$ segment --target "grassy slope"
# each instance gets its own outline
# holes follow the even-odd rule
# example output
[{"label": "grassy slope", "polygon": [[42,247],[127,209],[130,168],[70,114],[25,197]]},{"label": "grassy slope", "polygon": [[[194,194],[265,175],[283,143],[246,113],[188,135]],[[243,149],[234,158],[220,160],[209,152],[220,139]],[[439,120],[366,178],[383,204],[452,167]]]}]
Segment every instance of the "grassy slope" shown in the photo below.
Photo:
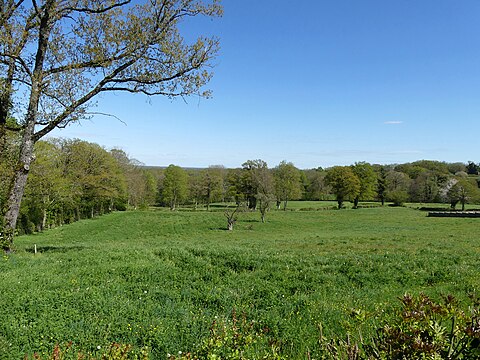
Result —
[{"label": "grassy slope", "polygon": [[[322,323],[327,334],[342,334],[345,330],[343,323],[349,308],[380,309],[406,292],[437,294],[453,293],[461,297],[480,286],[480,241],[477,234],[479,219],[427,218],[425,213],[405,208],[376,208],[344,211],[276,212],[268,214],[266,224],[258,223],[259,214],[242,214],[235,232],[224,231],[225,220],[221,212],[172,212],[162,211],[115,213],[96,220],[84,221],[36,235],[17,238],[18,253],[0,262],[0,358],[20,358],[26,353],[51,350],[56,342],[74,341],[74,346],[94,353],[97,346],[104,346],[114,341],[150,347],[155,357],[165,358],[166,352],[186,351],[208,334],[208,329],[215,316],[228,317],[233,307],[270,329],[270,336],[282,341],[282,350],[294,358],[301,358],[309,348],[315,354],[318,324]],[[32,254],[34,243],[43,253]]]}]

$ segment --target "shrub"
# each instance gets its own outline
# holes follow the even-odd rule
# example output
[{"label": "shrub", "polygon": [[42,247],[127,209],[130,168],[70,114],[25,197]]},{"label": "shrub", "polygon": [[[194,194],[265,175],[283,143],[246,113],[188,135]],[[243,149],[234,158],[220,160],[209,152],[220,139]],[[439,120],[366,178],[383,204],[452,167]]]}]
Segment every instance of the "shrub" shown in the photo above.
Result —
[{"label": "shrub", "polygon": [[453,296],[445,296],[442,302],[436,302],[426,295],[422,294],[417,297],[405,295],[400,299],[402,306],[395,312],[393,320],[384,322],[383,326],[377,330],[377,335],[369,340],[360,338],[358,343],[352,341],[348,337],[346,341],[340,340],[327,340],[321,336],[321,344],[328,359],[399,359],[427,359],[431,360],[444,359],[480,359],[480,319],[479,298],[472,296],[472,303],[467,312],[460,309],[458,302]]}]

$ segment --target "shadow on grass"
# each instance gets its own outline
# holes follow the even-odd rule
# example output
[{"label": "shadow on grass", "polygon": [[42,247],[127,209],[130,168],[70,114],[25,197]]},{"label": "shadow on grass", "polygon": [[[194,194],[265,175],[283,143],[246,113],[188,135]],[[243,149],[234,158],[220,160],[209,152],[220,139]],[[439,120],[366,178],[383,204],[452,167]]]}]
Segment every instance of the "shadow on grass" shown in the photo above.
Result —
[{"label": "shadow on grass", "polygon": [[[82,246],[40,246],[38,247],[37,248],[37,253],[66,253],[72,251],[80,251],[84,249],[84,247]],[[35,249],[33,248],[28,248],[24,250],[29,253],[35,253]]]},{"label": "shadow on grass", "polygon": [[214,231],[228,231],[228,228],[226,227],[210,227],[209,230]]}]

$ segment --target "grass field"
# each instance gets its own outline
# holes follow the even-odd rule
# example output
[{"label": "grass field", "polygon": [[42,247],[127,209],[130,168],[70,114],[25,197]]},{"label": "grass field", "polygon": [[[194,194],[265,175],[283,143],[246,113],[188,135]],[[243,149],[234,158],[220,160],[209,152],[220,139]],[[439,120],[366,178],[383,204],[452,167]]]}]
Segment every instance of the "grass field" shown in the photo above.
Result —
[{"label": "grass field", "polygon": [[[417,294],[421,292],[434,296],[451,293],[462,299],[479,289],[480,283],[480,219],[444,218],[427,218],[426,213],[409,208],[391,208],[386,207],[353,210],[299,211],[275,211],[268,214],[266,224],[259,223],[259,213],[242,213],[233,232],[225,231],[226,222],[222,212],[186,212],[152,211],[115,213],[93,220],[83,221],[35,235],[16,238],[17,252],[0,262],[0,358],[21,359],[26,354],[51,352],[56,343],[73,342],[72,348],[96,355],[113,342],[131,344],[138,348],[147,347],[153,358],[166,359],[166,354],[193,349],[206,337],[213,320],[230,318],[233,308],[263,328],[268,328],[268,336],[288,358],[304,359],[308,350],[314,358],[318,353],[319,324],[327,336],[344,336],[348,329],[346,322],[352,307],[374,314],[397,303],[397,298],[407,292]],[[296,209],[316,206],[296,203],[291,206]],[[35,243],[39,253],[33,254]]]}]

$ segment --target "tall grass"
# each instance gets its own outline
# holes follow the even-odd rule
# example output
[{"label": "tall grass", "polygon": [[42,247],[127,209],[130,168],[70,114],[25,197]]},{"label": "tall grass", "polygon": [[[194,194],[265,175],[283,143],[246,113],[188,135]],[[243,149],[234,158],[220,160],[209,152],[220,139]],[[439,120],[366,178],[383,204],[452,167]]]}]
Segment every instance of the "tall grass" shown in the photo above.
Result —
[{"label": "tall grass", "polygon": [[207,335],[214,319],[228,319],[234,309],[268,330],[268,337],[290,358],[305,358],[308,351],[314,358],[321,349],[318,341],[320,326],[326,336],[344,336],[349,329],[346,323],[352,308],[372,313],[387,308],[405,293],[427,293],[433,297],[450,293],[462,299],[480,287],[480,241],[478,234],[478,219],[446,218],[427,218],[425,213],[407,208],[372,208],[368,209],[333,211],[274,211],[267,214],[267,224],[262,224],[258,213],[243,213],[233,232],[227,232],[222,212],[182,212],[154,211],[114,213],[95,220],[87,220],[40,234],[17,238],[17,253],[0,262],[0,358],[17,359],[34,352],[47,354],[59,343],[73,342],[72,348],[94,356],[111,343],[131,344],[138,349],[147,348],[154,358],[165,358],[170,354],[195,348]]}]

